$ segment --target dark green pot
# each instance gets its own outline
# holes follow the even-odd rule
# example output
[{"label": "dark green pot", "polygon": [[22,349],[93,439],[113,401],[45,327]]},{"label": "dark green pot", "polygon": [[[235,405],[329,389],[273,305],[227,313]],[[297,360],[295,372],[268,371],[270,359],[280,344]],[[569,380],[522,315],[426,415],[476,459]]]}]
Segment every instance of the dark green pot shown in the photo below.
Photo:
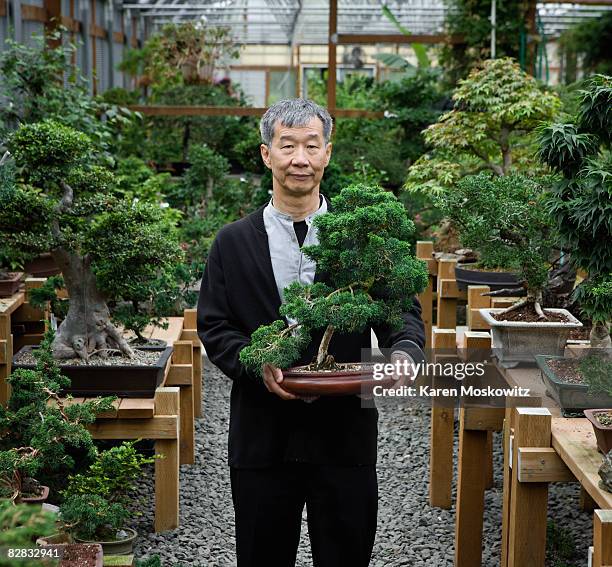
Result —
[{"label": "dark green pot", "polygon": [[536,361],[541,371],[541,378],[548,391],[552,396],[561,408],[566,409],[578,410],[607,408],[612,407],[612,397],[604,395],[593,395],[588,393],[588,386],[581,384],[576,384],[564,382],[560,380],[552,369],[548,365],[548,361],[558,359],[563,359],[564,357],[557,356],[535,355]]}]

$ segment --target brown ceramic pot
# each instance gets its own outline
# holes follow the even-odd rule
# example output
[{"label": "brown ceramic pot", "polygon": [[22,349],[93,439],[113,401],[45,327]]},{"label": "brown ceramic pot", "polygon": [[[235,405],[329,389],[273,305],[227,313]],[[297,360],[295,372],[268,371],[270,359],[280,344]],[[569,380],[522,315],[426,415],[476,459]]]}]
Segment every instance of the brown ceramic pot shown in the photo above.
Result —
[{"label": "brown ceramic pot", "polygon": [[42,493],[38,496],[24,497],[22,496],[19,501],[23,503],[34,504],[40,504],[44,503],[47,499],[49,495],[50,490],[48,486],[40,485],[40,489],[42,489]]},{"label": "brown ceramic pot", "polygon": [[324,371],[306,371],[304,366],[291,368],[283,371],[283,381],[280,387],[294,394],[302,396],[317,396],[324,395],[329,396],[371,394],[375,386],[389,387],[395,382],[390,376],[378,381],[373,378],[373,364],[356,363],[350,365],[360,367],[350,370]]},{"label": "brown ceramic pot", "polygon": [[9,297],[16,293],[19,289],[22,283],[24,272],[9,272],[6,274],[6,278],[0,279],[0,297]]},{"label": "brown ceramic pot", "polygon": [[593,426],[596,437],[599,450],[605,455],[612,450],[612,425],[602,425],[597,418],[597,414],[607,414],[612,415],[612,409],[586,409],[584,411],[585,417],[587,417]]}]

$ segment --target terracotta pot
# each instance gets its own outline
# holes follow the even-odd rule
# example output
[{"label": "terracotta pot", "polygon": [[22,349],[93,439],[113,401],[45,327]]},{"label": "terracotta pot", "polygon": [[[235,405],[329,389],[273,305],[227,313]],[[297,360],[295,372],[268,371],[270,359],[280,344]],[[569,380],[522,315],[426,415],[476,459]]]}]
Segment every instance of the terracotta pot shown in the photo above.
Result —
[{"label": "terracotta pot", "polygon": [[354,363],[360,366],[360,369],[341,371],[304,371],[304,366],[291,368],[283,371],[283,377],[282,388],[294,394],[304,396],[317,396],[322,395],[331,396],[344,395],[371,394],[375,386],[390,387],[394,382],[391,376],[381,380],[374,380],[373,375],[373,364]]},{"label": "terracotta pot", "polygon": [[495,291],[507,288],[516,288],[520,287],[520,282],[516,273],[501,271],[489,271],[472,269],[473,264],[458,263],[455,268],[455,275],[459,291],[465,291],[469,285],[485,285],[489,286],[491,291]]},{"label": "terracotta pot", "polygon": [[15,294],[19,289],[22,283],[24,272],[8,272],[6,279],[0,279],[0,297],[9,297]]},{"label": "terracotta pot", "polygon": [[602,425],[596,417],[600,414],[607,414],[612,416],[612,409],[591,409],[589,410],[584,410],[584,414],[593,426],[596,437],[599,450],[606,456],[612,449],[612,425]]},{"label": "terracotta pot", "polygon": [[134,541],[137,536],[137,531],[127,527],[122,529],[130,535],[124,539],[113,541],[93,541],[83,540],[75,536],[75,541],[82,543],[96,543],[102,546],[102,548],[104,555],[128,555],[132,553]]},{"label": "terracotta pot", "polygon": [[42,494],[38,496],[28,497],[21,497],[19,501],[23,503],[34,504],[41,504],[46,501],[49,495],[50,490],[48,486],[41,485],[40,487],[42,490]]},{"label": "terracotta pot", "polygon": [[[173,347],[149,347],[143,346],[136,349],[159,352],[159,357],[155,365],[127,365],[123,366],[117,365],[60,365],[61,372],[71,380],[71,386],[62,391],[62,395],[69,393],[74,397],[92,397],[116,395],[120,397],[135,398],[153,398],[157,387],[162,383],[166,367],[173,351]],[[33,364],[25,364],[17,362],[21,353],[25,351],[30,351],[39,347],[28,345],[19,350],[13,358],[13,368],[35,369]]]},{"label": "terracotta pot", "polygon": [[497,357],[502,366],[509,368],[513,367],[520,363],[534,363],[536,355],[562,356],[571,330],[582,326],[581,322],[565,309],[545,309],[546,311],[563,315],[567,318],[568,322],[547,322],[499,321],[492,316],[505,310],[497,308],[495,309],[479,309],[481,315],[491,328],[493,354]]}]

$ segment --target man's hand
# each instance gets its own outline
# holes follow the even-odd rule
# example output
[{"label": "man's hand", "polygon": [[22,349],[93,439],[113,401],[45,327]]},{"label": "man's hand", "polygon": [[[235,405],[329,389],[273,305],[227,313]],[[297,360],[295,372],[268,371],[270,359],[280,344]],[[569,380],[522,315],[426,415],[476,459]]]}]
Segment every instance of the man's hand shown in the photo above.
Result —
[{"label": "man's hand", "polygon": [[264,384],[268,390],[270,392],[285,400],[294,400],[299,397],[285,390],[280,386],[283,380],[283,374],[281,369],[269,364],[264,364],[262,370]]},{"label": "man's hand", "polygon": [[399,372],[396,372],[393,377],[395,383],[391,388],[398,390],[404,386],[411,385],[415,378],[413,365],[414,363],[413,359],[407,354],[399,350],[392,353],[390,362],[395,365],[398,365]]}]

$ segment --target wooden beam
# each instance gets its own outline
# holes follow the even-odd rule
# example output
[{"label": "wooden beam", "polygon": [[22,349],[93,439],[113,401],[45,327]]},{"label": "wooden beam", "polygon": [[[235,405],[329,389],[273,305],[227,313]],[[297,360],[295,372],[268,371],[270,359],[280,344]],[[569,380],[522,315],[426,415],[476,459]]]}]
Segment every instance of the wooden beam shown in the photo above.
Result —
[{"label": "wooden beam", "polygon": [[91,37],[103,39],[106,39],[108,35],[108,31],[104,28],[96,24],[91,24],[90,29],[90,33]]},{"label": "wooden beam", "polygon": [[594,515],[594,520],[593,545],[594,549],[593,554],[593,567],[604,567],[612,565],[612,510],[595,510]]},{"label": "wooden beam", "polygon": [[38,6],[25,4],[21,4],[21,16],[22,20],[31,21],[35,21],[43,23],[47,22],[47,13],[45,8]]},{"label": "wooden beam", "polygon": [[155,407],[153,399],[145,399],[123,398],[118,409],[117,415],[119,419],[126,418],[132,419],[143,418],[153,418]]},{"label": "wooden beam", "polygon": [[457,301],[456,296],[446,297],[441,292],[447,290],[446,284],[442,283],[446,280],[455,280],[455,267],[458,261],[454,259],[440,259],[438,263],[437,312],[437,327],[440,329],[455,329],[456,325],[456,313]]},{"label": "wooden beam", "polygon": [[466,429],[465,417],[466,409],[462,408],[460,412],[459,457],[457,493],[457,505],[455,535],[455,567],[480,567],[482,557],[482,541],[485,488],[488,470],[486,457],[487,439],[487,431]]},{"label": "wooden beam", "polygon": [[0,17],[2,17],[6,16],[7,12],[6,4],[7,0],[0,0]]},{"label": "wooden beam", "polygon": [[[178,439],[156,440],[155,452],[163,457],[155,460],[155,492],[156,500],[155,531],[162,531],[176,528],[179,524],[179,454]],[[158,388],[155,396],[156,414],[180,415],[180,395],[179,388]]]},{"label": "wooden beam", "polygon": [[80,33],[81,29],[82,29],[82,25],[80,21],[68,16],[62,16],[61,21],[62,25],[68,29],[72,33]]},{"label": "wooden beam", "polygon": [[472,407],[468,408],[464,408],[462,416],[465,429],[469,430],[486,431],[501,431],[503,427],[503,423],[505,411],[505,408],[483,408]]},{"label": "wooden beam", "polygon": [[172,363],[170,367],[168,375],[165,382],[165,386],[191,386],[193,383],[193,368],[192,364],[176,364]]},{"label": "wooden beam", "polygon": [[115,31],[114,33],[113,31],[113,41],[116,43],[121,44],[125,44],[126,42],[126,37],[124,33],[119,31]]},{"label": "wooden beam", "polygon": [[169,415],[159,416],[158,415],[151,418],[103,420],[87,426],[93,437],[97,439],[136,439],[140,438],[164,440],[178,439],[179,433],[178,429],[179,425],[178,417]]},{"label": "wooden beam", "polygon": [[516,408],[515,413],[515,429],[513,445],[511,490],[510,501],[508,539],[508,567],[544,567],[547,518],[548,484],[543,482],[537,483],[520,483],[518,477],[519,462],[518,464],[519,447],[541,447],[550,446],[551,436],[551,413],[545,408]]},{"label": "wooden beam", "polygon": [[[45,32],[48,34],[55,31],[61,23],[61,0],[43,0],[43,5],[46,11]],[[59,47],[61,44],[61,38],[56,39],[52,39],[48,37],[47,42],[48,47],[52,49]]]},{"label": "wooden beam", "polygon": [[409,44],[414,43],[437,44],[441,43],[460,44],[464,42],[463,36],[457,35],[433,34],[413,34],[409,35],[397,34],[338,34],[337,44],[342,45],[369,44]]},{"label": "wooden beam", "polygon": [[8,343],[7,339],[0,339],[0,365],[3,365],[7,363],[8,357]]},{"label": "wooden beam", "polygon": [[569,482],[577,479],[552,447],[520,447],[518,450],[518,466],[517,473],[519,482]]},{"label": "wooden beam", "polygon": [[180,464],[193,464],[195,461],[195,435],[194,412],[193,373],[193,345],[191,341],[186,341],[183,340],[174,342],[173,363],[168,379],[172,378],[172,368],[179,367],[188,370],[188,383],[183,384],[180,389],[180,438],[179,442],[180,460]]},{"label": "wooden beam", "polygon": [[336,68],[337,48],[336,46],[338,38],[337,29],[337,8],[338,0],[329,0],[329,17],[328,40],[328,67],[327,90],[327,108],[331,115],[335,115],[336,105]]}]

